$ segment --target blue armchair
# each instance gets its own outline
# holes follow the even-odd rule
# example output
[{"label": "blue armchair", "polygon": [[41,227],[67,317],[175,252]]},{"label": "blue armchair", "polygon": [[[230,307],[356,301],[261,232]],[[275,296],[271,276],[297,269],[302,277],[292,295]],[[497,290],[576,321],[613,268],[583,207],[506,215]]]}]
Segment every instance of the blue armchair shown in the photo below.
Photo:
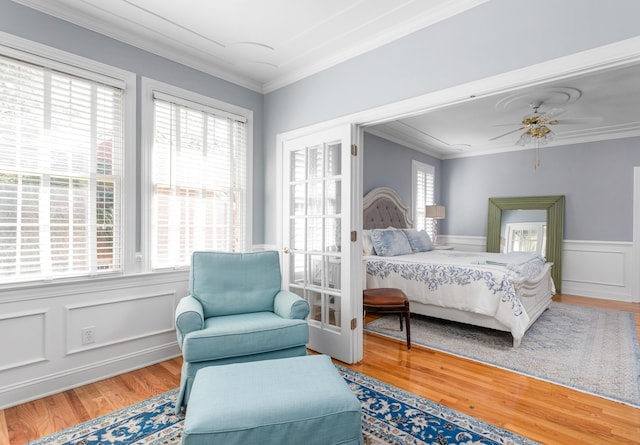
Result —
[{"label": "blue armchair", "polygon": [[190,295],[181,299],[176,309],[175,320],[178,341],[183,357],[180,392],[176,404],[176,413],[187,405],[192,383],[198,370],[207,366],[305,355],[309,334],[306,318],[309,312],[309,304],[294,293],[281,289],[281,275],[278,251],[268,251],[237,253],[203,251],[192,254],[189,285]]}]

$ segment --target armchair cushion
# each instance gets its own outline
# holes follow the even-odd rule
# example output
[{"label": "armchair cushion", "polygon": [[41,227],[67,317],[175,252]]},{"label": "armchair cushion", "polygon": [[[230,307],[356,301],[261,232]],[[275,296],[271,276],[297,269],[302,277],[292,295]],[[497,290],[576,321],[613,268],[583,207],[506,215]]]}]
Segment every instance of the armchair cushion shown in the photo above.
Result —
[{"label": "armchair cushion", "polygon": [[190,333],[185,338],[183,349],[183,359],[188,362],[196,362],[226,359],[232,357],[238,357],[285,349],[305,344],[308,340],[308,326],[306,320],[283,318],[272,312],[258,312],[253,313],[207,318],[204,329]]},{"label": "armchair cushion", "polygon": [[281,288],[281,277],[278,251],[261,251],[242,253],[214,252],[193,252],[190,273],[190,293],[202,304],[204,319],[215,316],[268,311],[274,311],[274,297]]}]

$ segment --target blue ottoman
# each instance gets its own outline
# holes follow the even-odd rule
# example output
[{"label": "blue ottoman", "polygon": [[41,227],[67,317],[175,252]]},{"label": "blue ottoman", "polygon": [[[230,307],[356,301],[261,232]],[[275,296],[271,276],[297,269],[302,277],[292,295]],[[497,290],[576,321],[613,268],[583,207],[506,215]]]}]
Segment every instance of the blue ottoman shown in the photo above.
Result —
[{"label": "blue ottoman", "polygon": [[293,444],[316,445],[361,445],[363,441],[361,430],[361,411],[360,402],[337,371],[327,355],[309,355],[299,357],[206,367],[198,371],[195,378],[187,408],[183,436],[183,445],[244,445]]}]

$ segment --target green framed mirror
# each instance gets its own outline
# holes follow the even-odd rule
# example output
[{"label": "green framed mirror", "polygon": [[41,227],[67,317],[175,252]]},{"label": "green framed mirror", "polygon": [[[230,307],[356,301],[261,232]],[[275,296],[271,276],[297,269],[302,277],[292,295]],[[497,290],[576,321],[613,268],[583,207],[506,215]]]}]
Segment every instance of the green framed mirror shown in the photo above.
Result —
[{"label": "green framed mirror", "polygon": [[562,252],[564,217],[564,195],[556,196],[517,197],[503,198],[489,198],[487,234],[487,252],[500,252],[500,245],[502,214],[503,210],[547,210],[546,257],[547,261],[553,263],[552,276],[557,293],[561,294],[562,276]]}]

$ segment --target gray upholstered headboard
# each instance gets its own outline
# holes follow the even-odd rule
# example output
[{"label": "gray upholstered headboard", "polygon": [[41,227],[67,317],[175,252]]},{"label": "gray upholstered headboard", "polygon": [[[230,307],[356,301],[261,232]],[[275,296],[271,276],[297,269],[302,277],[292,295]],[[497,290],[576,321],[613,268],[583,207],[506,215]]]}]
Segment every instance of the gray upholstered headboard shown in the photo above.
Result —
[{"label": "gray upholstered headboard", "polygon": [[393,189],[386,187],[380,187],[371,190],[363,199],[363,229],[385,228],[389,227],[402,228],[412,227],[413,223],[408,214],[409,208],[400,197]]}]

